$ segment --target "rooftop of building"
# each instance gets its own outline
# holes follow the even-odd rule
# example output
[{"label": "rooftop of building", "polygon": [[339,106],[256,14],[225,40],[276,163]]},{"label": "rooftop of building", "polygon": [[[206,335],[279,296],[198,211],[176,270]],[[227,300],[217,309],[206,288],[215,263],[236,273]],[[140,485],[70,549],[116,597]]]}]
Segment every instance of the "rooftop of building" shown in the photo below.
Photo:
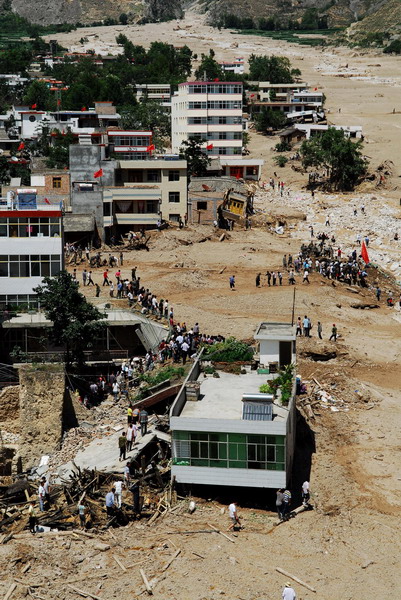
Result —
[{"label": "rooftop of building", "polygon": [[276,322],[263,322],[259,324],[253,339],[260,340],[277,340],[281,341],[286,340],[296,340],[296,326],[289,323]]},{"label": "rooftop of building", "polygon": [[[211,377],[205,377],[202,372],[198,380],[201,384],[199,401],[186,401],[180,416],[181,418],[208,419],[242,420],[243,403],[242,400],[244,394],[259,394],[259,387],[274,376],[263,374],[259,374],[255,371],[247,368],[247,373],[238,375],[221,371],[218,371],[219,378]],[[285,421],[287,417],[288,413],[287,409],[273,403],[273,420],[277,420]]]}]

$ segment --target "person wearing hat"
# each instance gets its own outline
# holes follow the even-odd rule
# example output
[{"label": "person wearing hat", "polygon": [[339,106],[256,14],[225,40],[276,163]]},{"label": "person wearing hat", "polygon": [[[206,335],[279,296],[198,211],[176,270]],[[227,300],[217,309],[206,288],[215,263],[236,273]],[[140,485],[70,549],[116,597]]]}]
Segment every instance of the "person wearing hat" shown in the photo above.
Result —
[{"label": "person wearing hat", "polygon": [[284,587],[282,593],[282,599],[285,600],[296,600],[296,595],[295,590],[294,590],[289,582],[287,582]]}]

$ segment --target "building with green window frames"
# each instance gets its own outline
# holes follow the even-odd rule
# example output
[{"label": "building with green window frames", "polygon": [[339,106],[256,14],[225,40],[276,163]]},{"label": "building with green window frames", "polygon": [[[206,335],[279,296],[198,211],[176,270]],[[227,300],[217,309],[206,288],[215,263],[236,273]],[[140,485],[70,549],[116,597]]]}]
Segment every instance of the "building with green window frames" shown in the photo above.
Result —
[{"label": "building with green window frames", "polygon": [[[201,357],[196,360],[187,379],[176,398],[170,413],[170,425],[172,432],[172,475],[178,483],[190,484],[268,488],[285,487],[289,482],[292,466],[295,438],[295,380],[292,397],[286,407],[269,395],[258,392],[261,385],[274,378],[276,374],[268,372],[269,356],[275,364],[279,361],[295,362],[295,331],[293,325],[261,323],[254,337],[260,344],[259,359],[263,359],[263,368],[252,369],[250,365],[245,367],[246,372],[238,375],[218,370],[219,378],[203,375]],[[284,352],[281,345],[290,342],[292,352]],[[278,367],[286,366],[284,362],[279,362]]]}]

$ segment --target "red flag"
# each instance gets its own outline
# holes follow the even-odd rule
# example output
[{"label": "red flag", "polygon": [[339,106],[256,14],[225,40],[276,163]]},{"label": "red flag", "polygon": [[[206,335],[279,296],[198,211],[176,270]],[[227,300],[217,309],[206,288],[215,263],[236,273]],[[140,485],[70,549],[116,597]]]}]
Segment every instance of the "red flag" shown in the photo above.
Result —
[{"label": "red flag", "polygon": [[84,106],[82,107],[81,108],[81,112],[84,111],[86,111],[87,110],[85,106]]},{"label": "red flag", "polygon": [[37,104],[35,103],[31,105],[32,110],[33,109],[37,109]]},{"label": "red flag", "polygon": [[238,181],[241,177],[239,173],[236,174],[236,178]]},{"label": "red flag", "polygon": [[316,87],[315,86],[314,91],[317,91],[319,89]]},{"label": "red flag", "polygon": [[250,96],[252,99],[255,95],[256,94],[250,94]]},{"label": "red flag", "polygon": [[95,172],[93,176],[95,177],[93,178],[98,178],[103,176],[103,170],[101,167],[99,170]]},{"label": "red flag", "polygon": [[61,101],[59,98],[57,101],[57,105],[60,106],[61,105]]},{"label": "red flag", "polygon": [[17,151],[20,151],[24,149],[25,147],[25,146],[24,142],[21,142],[18,147]]},{"label": "red flag", "polygon": [[215,78],[214,81],[215,82],[219,82],[219,78]]},{"label": "red flag", "polygon": [[155,150],[155,148],[154,144],[150,144],[152,145],[147,146],[146,150],[147,152],[151,152]]},{"label": "red flag", "polygon": [[50,205],[52,203],[47,199],[49,198],[44,198],[44,201],[45,203]]},{"label": "red flag", "polygon": [[207,150],[209,150],[213,149],[214,145],[213,147],[213,144],[208,144],[206,147]]},{"label": "red flag", "polygon": [[368,253],[365,241],[362,241],[361,255],[363,260],[367,264],[370,262]]}]

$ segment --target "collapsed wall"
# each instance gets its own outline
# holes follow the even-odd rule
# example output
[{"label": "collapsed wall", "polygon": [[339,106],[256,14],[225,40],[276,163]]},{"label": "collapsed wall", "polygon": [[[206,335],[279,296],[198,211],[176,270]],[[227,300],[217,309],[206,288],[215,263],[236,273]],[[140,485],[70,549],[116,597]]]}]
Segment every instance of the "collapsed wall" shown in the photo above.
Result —
[{"label": "collapsed wall", "polygon": [[37,464],[42,455],[51,453],[59,449],[62,441],[65,388],[65,372],[63,364],[45,364],[41,365],[23,364],[18,367],[20,382],[20,426],[19,457],[21,465],[23,471]]}]

